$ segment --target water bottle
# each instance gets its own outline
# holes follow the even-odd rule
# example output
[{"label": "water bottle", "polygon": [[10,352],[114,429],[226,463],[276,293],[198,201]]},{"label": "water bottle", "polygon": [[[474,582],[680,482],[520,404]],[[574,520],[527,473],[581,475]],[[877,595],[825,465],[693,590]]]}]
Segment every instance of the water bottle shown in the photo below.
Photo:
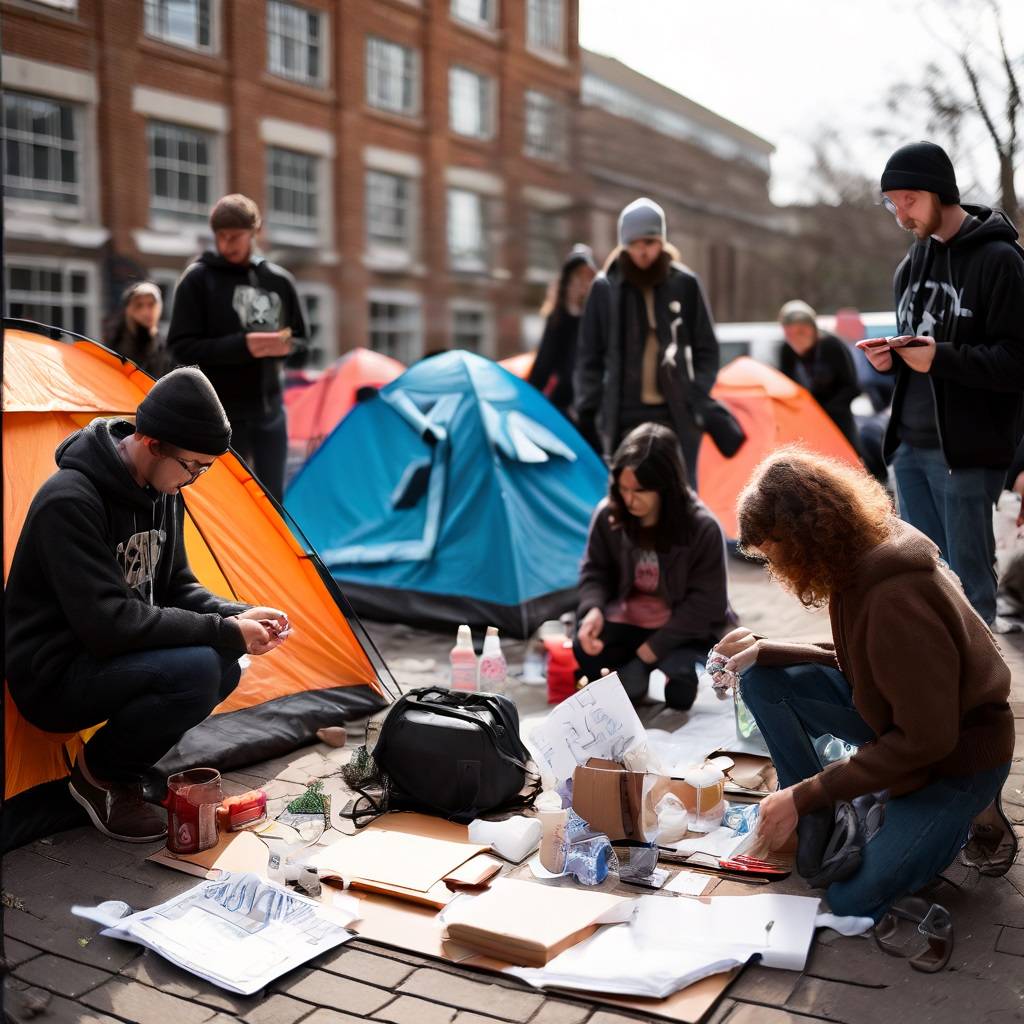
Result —
[{"label": "water bottle", "polygon": [[565,873],[573,875],[580,884],[588,886],[599,885],[607,878],[615,856],[607,836],[599,835],[574,843],[568,847],[565,860]]},{"label": "water bottle", "polygon": [[823,767],[831,763],[851,757],[857,752],[858,747],[830,734],[824,734],[813,741],[814,748]]}]

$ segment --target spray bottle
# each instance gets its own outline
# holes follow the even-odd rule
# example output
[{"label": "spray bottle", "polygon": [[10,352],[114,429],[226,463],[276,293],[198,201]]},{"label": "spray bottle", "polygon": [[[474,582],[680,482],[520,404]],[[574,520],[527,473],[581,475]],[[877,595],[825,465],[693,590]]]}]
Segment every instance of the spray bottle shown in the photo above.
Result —
[{"label": "spray bottle", "polygon": [[479,685],[481,690],[492,693],[504,693],[506,689],[507,675],[507,662],[502,652],[497,627],[489,626],[486,632],[482,654],[479,666]]},{"label": "spray bottle", "polygon": [[451,668],[450,683],[451,689],[461,691],[477,691],[477,658],[473,647],[471,631],[469,625],[459,625],[456,644],[450,652],[450,664]]}]

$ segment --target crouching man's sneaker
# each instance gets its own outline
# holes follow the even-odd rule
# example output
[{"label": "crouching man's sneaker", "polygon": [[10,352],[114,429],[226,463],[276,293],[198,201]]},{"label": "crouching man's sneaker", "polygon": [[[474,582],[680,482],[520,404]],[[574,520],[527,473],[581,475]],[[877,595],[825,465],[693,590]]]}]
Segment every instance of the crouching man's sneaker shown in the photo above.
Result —
[{"label": "crouching man's sneaker", "polygon": [[100,782],[89,772],[83,756],[79,755],[71,771],[69,787],[72,796],[86,811],[95,827],[106,836],[121,841],[141,843],[158,841],[167,837],[167,813],[144,801],[139,786]]},{"label": "crouching man's sneaker", "polygon": [[1019,843],[1012,824],[1007,818],[1003,810],[1000,796],[972,822],[970,836],[960,855],[960,862],[966,866],[976,868],[982,875],[998,877],[1006,874],[1015,862],[1019,848]]}]

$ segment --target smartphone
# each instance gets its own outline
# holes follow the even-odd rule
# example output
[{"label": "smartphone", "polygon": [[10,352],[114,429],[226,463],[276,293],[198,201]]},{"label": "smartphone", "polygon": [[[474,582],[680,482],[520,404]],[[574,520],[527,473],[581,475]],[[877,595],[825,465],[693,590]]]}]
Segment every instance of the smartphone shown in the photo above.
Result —
[{"label": "smartphone", "polygon": [[885,337],[880,338],[874,338],[861,340],[855,343],[857,348],[864,349],[868,349],[872,350],[890,347],[890,339]]}]

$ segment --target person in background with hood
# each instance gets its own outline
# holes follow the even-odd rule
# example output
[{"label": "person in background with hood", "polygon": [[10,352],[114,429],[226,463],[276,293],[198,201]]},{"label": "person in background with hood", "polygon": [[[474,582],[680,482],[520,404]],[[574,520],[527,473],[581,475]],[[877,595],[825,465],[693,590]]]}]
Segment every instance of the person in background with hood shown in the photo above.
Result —
[{"label": "person in background with hood", "polygon": [[234,448],[253,469],[270,494],[278,501],[282,500],[287,449],[287,432],[282,375],[283,362],[307,332],[300,302],[291,274],[255,253],[256,236],[261,226],[260,212],[254,201],[238,193],[218,199],[209,217],[217,251],[208,251],[185,271],[176,289],[167,344],[180,364],[197,364],[212,382],[232,424]]},{"label": "person in background with hood", "polygon": [[931,538],[960,580],[975,611],[998,632],[1007,627],[996,615],[996,579],[993,510],[1016,449],[1024,388],[1024,252],[1017,243],[1018,233],[1002,212],[985,207],[961,205],[954,169],[945,151],[930,142],[917,142],[899,148],[890,158],[881,177],[882,201],[901,227],[916,238],[895,274],[895,302],[899,337],[858,342],[878,372],[896,374],[891,416],[884,443],[884,455],[894,468],[900,516]]},{"label": "person in background with hood", "polygon": [[679,439],[691,483],[696,481],[696,462],[701,436],[690,397],[692,388],[709,394],[719,369],[719,348],[700,279],[678,261],[678,252],[667,244],[665,215],[661,207],[649,198],[638,198],[623,209],[618,222],[619,244],[594,282],[584,310],[575,377],[576,413],[581,433],[609,459],[623,437],[641,423],[656,422],[672,428]]},{"label": "person in background with hood", "polygon": [[290,628],[284,611],[235,603],[211,594],[196,581],[185,552],[182,489],[196,482],[228,448],[232,430],[211,384],[197,368],[174,369],[156,383],[138,407],[135,424],[122,419],[97,419],[62,442],[56,453],[58,469],[34,496],[15,549],[5,593],[6,677],[15,706],[30,723],[45,732],[76,732],[103,724],[85,745],[70,772],[70,792],[100,831],[111,838],[133,842],[157,841],[166,834],[166,813],[144,799],[161,799],[166,781],[153,775],[152,767],[237,687],[241,655],[264,655],[280,645]]},{"label": "person in background with hood", "polygon": [[779,366],[782,373],[807,390],[836,425],[856,452],[863,453],[860,436],[850,405],[861,392],[852,352],[841,339],[818,328],[815,310],[802,300],[792,300],[781,307],[779,319],[786,340],[780,349]]},{"label": "person in background with hood", "polygon": [[[883,486],[860,470],[793,447],[770,455],[756,470],[737,502],[740,548],[766,560],[769,572],[809,607],[828,605],[833,643],[788,643],[762,639],[744,628],[732,631],[718,645],[732,671],[741,673],[740,694],[759,726],[778,772],[779,790],[761,801],[758,832],[775,849],[798,828],[797,867],[805,878],[817,873],[836,815],[834,805],[874,793],[885,803],[882,826],[862,848],[860,870],[827,886],[832,913],[880,920],[893,902],[924,887],[957,857],[980,810],[997,804],[1014,752],[1014,718],[1009,704],[1010,672],[989,630],[969,606],[958,580],[940,560],[938,548],[924,534],[896,518]],[[1004,874],[1013,863],[1018,843],[1004,817],[987,860],[976,862],[986,875]],[[854,754],[826,764],[818,752],[821,738],[837,738],[857,748]]]},{"label": "person in background with hood", "polygon": [[564,262],[556,286],[540,311],[547,319],[534,364],[527,381],[539,390],[566,416],[571,416],[574,398],[573,379],[582,310],[597,270],[591,249],[585,245],[579,244],[574,246]]},{"label": "person in background with hood", "polygon": [[151,281],[139,281],[132,284],[124,291],[116,318],[105,333],[103,343],[121,355],[133,361],[151,376],[158,378],[168,371],[171,365],[169,354],[159,338],[159,323],[162,310],[162,297],[159,287]]}]

